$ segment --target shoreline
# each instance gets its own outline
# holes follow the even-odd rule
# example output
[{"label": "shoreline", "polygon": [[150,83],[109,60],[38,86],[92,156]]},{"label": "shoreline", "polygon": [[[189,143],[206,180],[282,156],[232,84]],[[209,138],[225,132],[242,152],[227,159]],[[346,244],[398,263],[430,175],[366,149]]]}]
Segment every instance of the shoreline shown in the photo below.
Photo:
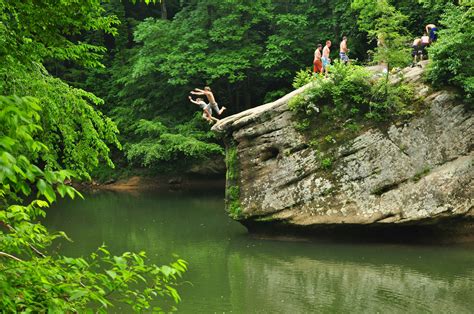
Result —
[{"label": "shoreline", "polygon": [[151,177],[133,176],[126,179],[122,179],[114,182],[103,183],[99,183],[93,180],[90,182],[86,182],[72,183],[73,187],[79,190],[100,190],[122,192],[135,192],[149,190],[191,190],[214,189],[225,189],[225,177],[220,178],[216,177],[207,178],[183,176],[167,176]]}]

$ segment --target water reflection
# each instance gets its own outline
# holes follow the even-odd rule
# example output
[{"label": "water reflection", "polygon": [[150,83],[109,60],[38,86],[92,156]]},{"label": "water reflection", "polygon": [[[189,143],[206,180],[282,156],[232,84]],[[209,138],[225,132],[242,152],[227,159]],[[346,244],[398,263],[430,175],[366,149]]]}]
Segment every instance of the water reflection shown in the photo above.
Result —
[{"label": "water reflection", "polygon": [[[229,278],[231,289],[234,293],[232,306],[240,312],[255,312],[255,305],[262,306],[270,313],[343,312],[359,313],[372,312],[416,312],[471,313],[474,293],[474,268],[472,251],[468,249],[435,248],[383,246],[379,245],[366,247],[360,245],[296,244],[288,251],[282,252],[281,244],[267,241],[264,245],[248,246],[242,247],[241,243],[236,243],[235,248],[228,258],[229,272],[235,275]],[[251,303],[241,301],[253,299]],[[239,280],[233,279],[240,276]]]},{"label": "water reflection", "polygon": [[72,244],[63,243],[61,249],[64,253],[77,256],[93,250],[104,242],[115,252],[146,250],[154,263],[165,263],[173,259],[172,254],[177,253],[191,264],[185,279],[193,284],[183,284],[180,290],[183,300],[179,307],[181,313],[246,313],[377,312],[436,312],[469,313],[474,306],[474,251],[472,247],[410,246],[371,244],[337,244],[263,240],[250,237],[241,225],[228,219],[223,209],[223,192],[210,191],[205,193],[144,193],[136,195],[111,193],[102,193],[88,196],[84,201],[63,201],[50,210],[46,224],[65,231],[76,241]]}]

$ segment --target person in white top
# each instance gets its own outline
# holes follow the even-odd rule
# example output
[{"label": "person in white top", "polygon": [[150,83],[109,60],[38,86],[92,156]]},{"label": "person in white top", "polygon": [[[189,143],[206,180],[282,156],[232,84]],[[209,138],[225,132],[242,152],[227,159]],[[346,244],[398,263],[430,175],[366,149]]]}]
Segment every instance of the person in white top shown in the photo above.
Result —
[{"label": "person in white top", "polygon": [[220,120],[216,119],[218,118],[212,117],[212,111],[210,105],[204,102],[202,98],[196,98],[196,100],[192,100],[194,99],[190,96],[188,96],[189,100],[193,103],[199,106],[203,111],[202,117],[210,123],[215,122]]},{"label": "person in white top", "polygon": [[226,111],[226,107],[222,107],[220,110],[214,96],[209,86],[205,86],[207,87],[204,87],[204,90],[196,88],[192,91],[189,93],[196,95],[205,95],[207,98],[212,109],[213,110],[220,116],[225,109]]}]

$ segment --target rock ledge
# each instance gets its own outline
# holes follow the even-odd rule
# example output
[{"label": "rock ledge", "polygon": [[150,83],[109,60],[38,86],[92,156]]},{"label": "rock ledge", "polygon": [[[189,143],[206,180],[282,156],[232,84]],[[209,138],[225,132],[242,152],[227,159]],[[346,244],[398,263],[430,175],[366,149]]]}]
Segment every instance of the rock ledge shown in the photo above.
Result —
[{"label": "rock ledge", "polygon": [[311,83],[274,102],[248,110],[221,120],[213,127],[214,131],[223,133],[227,145],[236,149],[238,178],[226,184],[237,186],[239,191],[238,199],[240,211],[233,214],[234,218],[253,228],[274,222],[280,226],[297,227],[312,227],[347,224],[371,226],[390,225],[431,225],[447,219],[470,221],[474,219],[473,193],[474,159],[473,147],[474,129],[474,113],[455,100],[455,95],[447,91],[434,92],[421,82],[421,68],[404,69],[405,78],[417,84],[417,90],[428,108],[425,113],[402,125],[390,125],[387,130],[371,129],[337,148],[331,176],[324,175],[315,152],[305,142],[305,138],[293,128],[293,113],[287,108],[288,100],[309,88]]}]

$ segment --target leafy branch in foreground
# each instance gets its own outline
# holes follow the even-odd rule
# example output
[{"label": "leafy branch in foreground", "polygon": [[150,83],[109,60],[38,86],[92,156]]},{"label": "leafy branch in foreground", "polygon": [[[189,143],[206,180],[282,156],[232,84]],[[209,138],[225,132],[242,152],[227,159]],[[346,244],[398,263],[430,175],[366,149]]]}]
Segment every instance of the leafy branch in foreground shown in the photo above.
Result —
[{"label": "leafy branch in foreground", "polygon": [[89,179],[89,174],[101,161],[105,161],[109,166],[113,166],[109,154],[111,146],[121,147],[117,139],[118,131],[116,125],[95,108],[104,102],[94,95],[78,88],[73,88],[61,80],[52,76],[46,71],[44,64],[51,60],[72,62],[89,68],[103,67],[102,60],[105,47],[84,42],[79,38],[87,32],[101,32],[112,35],[117,33],[116,26],[119,22],[116,16],[107,13],[99,1],[85,1],[67,0],[61,1],[41,0],[8,1],[0,0],[0,95],[32,96],[39,99],[39,104],[42,108],[41,131],[36,133],[36,138],[50,149],[43,151],[42,161],[47,170],[58,170],[66,167],[75,171],[81,179]]},{"label": "leafy branch in foreground", "polygon": [[[179,303],[180,297],[176,290],[177,281],[187,269],[187,263],[180,259],[168,265],[159,266],[145,264],[145,252],[135,253],[126,252],[120,256],[114,256],[103,246],[86,258],[71,258],[47,252],[49,247],[54,239],[68,237],[62,232],[50,233],[37,219],[46,215],[44,209],[56,200],[57,194],[63,197],[67,195],[73,198],[80,193],[73,188],[64,184],[64,180],[76,177],[74,172],[67,170],[54,171],[40,169],[41,159],[48,151],[48,147],[34,138],[42,129],[40,125],[40,107],[34,97],[0,96],[0,287],[0,308],[6,312],[78,312],[86,308],[93,308],[98,312],[105,312],[107,308],[118,302],[127,304],[136,312],[148,309],[158,311],[170,311],[176,308],[171,303]],[[24,201],[35,191],[37,200]]]}]

